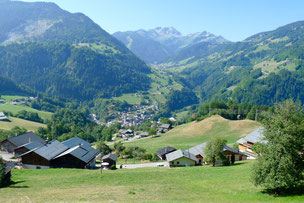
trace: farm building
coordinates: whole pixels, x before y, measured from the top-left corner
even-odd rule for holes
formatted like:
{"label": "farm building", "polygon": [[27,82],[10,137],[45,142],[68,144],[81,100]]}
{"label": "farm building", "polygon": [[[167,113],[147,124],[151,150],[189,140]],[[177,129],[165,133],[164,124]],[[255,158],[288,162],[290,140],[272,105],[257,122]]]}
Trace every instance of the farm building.
{"label": "farm building", "polygon": [[72,148],[76,146],[84,144],[87,145],[91,146],[91,144],[82,139],[78,137],[74,137],[72,138],[71,138],[67,140],[62,142],[62,144],[66,145],[67,147]]}
{"label": "farm building", "polygon": [[60,154],[55,157],[51,160],[51,167],[58,168],[94,168],[95,166],[95,158],[99,153],[99,151],[98,151],[87,144],[80,144],[76,146],[75,146]]}
{"label": "farm building", "polygon": [[166,158],[166,154],[168,154],[172,152],[176,151],[176,149],[170,146],[166,146],[168,147],[165,147],[155,152],[158,157],[162,160],[165,160]]}
{"label": "farm building", "polygon": [[167,162],[168,162],[170,167],[180,167],[189,166],[193,166],[197,165],[198,161],[194,154],[179,149],[166,155]]}
{"label": "farm building", "polygon": [[239,150],[244,153],[246,153],[249,157],[250,158],[256,158],[257,154],[253,151],[252,150],[253,145],[256,143],[268,143],[266,142],[268,141],[264,140],[264,136],[263,134],[264,128],[260,127],[259,128],[249,134],[245,137],[238,140],[237,142],[239,146]]}
{"label": "farm building", "polygon": [[171,128],[172,130],[172,128],[171,124],[162,124],[160,128],[161,128],[163,132],[168,132]]}
{"label": "farm building", "polygon": [[109,164],[108,166],[110,167],[114,165],[116,168],[116,164],[117,156],[113,154],[109,154],[104,156],[101,158],[101,159],[103,163],[107,163]]}
{"label": "farm building", "polygon": [[51,160],[60,154],[69,149],[68,147],[58,141],[54,141],[46,144],[44,146],[37,149],[34,149],[25,153],[20,156],[21,157],[24,168],[31,169],[47,169],[51,167]]}
{"label": "farm building", "polygon": [[4,113],[2,112],[0,112],[0,121],[7,121],[8,119]]}
{"label": "farm building", "polygon": [[39,142],[43,144],[46,142],[40,137],[32,132],[31,132],[16,136],[9,138],[8,138],[0,142],[0,146],[2,150],[3,151],[11,153],[14,153],[14,150],[19,147],[28,143],[33,142]]}
{"label": "farm building", "polygon": [[141,138],[148,137],[149,135],[149,133],[147,132],[141,132],[141,136],[140,134]]}
{"label": "farm building", "polygon": [[34,141],[36,142],[31,142],[23,145],[16,148],[15,147],[14,153],[16,158],[17,158],[21,155],[29,151],[42,147],[45,144],[40,143],[42,142],[38,142]]}
{"label": "farm building", "polygon": [[[223,148],[224,155],[225,155],[227,160],[231,161],[231,158],[234,154],[235,158],[235,161],[247,160],[247,156],[243,153],[238,150],[232,148],[226,145],[225,144]],[[188,151],[193,154],[195,155],[195,156],[198,160],[198,164],[201,164],[205,156],[205,153],[204,153],[207,143],[208,142],[206,142],[199,145],[193,147],[187,150]],[[219,161],[218,163],[220,163]]]}

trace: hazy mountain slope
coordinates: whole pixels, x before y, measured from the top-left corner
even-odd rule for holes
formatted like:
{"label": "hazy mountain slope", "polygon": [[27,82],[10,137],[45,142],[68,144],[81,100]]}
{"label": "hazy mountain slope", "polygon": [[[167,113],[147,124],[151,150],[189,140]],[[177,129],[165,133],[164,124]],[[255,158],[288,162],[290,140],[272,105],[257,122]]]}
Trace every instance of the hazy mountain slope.
{"label": "hazy mountain slope", "polygon": [[[148,63],[154,63],[167,62],[170,57],[174,60],[174,55],[180,51],[178,58],[181,58],[181,54],[185,53],[181,51],[185,48],[201,43],[217,44],[221,44],[229,42],[221,36],[216,36],[210,33],[206,32],[200,32],[192,34],[184,35],[172,27],[156,27],[158,28],[147,30],[142,30],[122,32],[117,32],[113,34],[116,38],[122,41],[131,51],[144,60]],[[183,59],[187,58],[185,55]]]}
{"label": "hazy mountain slope", "polygon": [[85,15],[77,13],[73,14],[63,10],[53,3],[30,3],[10,1],[0,1],[0,45],[0,74],[10,78],[16,82],[50,94],[70,97],[82,100],[87,99],[97,96],[107,97],[149,88],[150,80],[146,74],[150,72],[150,68],[125,47],[122,43],[106,32]]}
{"label": "hazy mountain slope", "polygon": [[273,31],[257,34],[241,42],[234,43],[227,46],[222,50],[205,57],[200,58],[188,65],[188,68],[184,69],[179,77],[182,82],[188,87],[195,88],[200,93],[203,100],[220,99],[232,99],[241,102],[246,102],[258,104],[272,104],[290,98],[304,102],[304,95],[303,91],[304,85],[304,69],[303,65],[304,51],[304,21],[300,21],[279,28]]}

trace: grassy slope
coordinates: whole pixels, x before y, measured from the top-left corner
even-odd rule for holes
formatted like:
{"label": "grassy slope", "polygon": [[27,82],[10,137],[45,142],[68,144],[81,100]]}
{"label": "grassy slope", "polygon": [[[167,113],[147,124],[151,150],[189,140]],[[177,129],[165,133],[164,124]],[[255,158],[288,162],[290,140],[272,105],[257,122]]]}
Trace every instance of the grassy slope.
{"label": "grassy slope", "polygon": [[35,131],[40,127],[46,127],[46,125],[41,123],[33,122],[21,119],[12,117],[8,117],[11,122],[1,121],[0,122],[0,129],[5,130],[9,130],[16,126],[23,127],[30,131]]}
{"label": "grassy slope", "polygon": [[43,111],[41,111],[31,108],[27,106],[21,105],[2,104],[0,104],[0,111],[9,111],[13,113],[14,114],[18,113],[19,111],[26,110],[26,111],[38,113],[41,118],[45,120],[45,119],[49,119],[50,120],[52,116],[52,113]]}
{"label": "grassy slope", "polygon": [[[246,135],[256,129],[260,124],[254,121],[249,120],[233,121],[225,119],[219,116],[213,116],[211,117],[199,122],[194,122],[178,126],[172,130],[165,134],[163,134],[159,137],[145,139],[136,141],[134,145],[142,147],[146,149],[150,152],[154,152],[161,148],[169,145],[179,149],[186,149],[188,148],[209,140],[213,136],[218,136],[225,137],[230,145],[240,138]],[[125,145],[133,145],[133,143],[125,143]]]}
{"label": "grassy slope", "polygon": [[181,168],[157,168],[127,169],[112,171],[103,171],[101,175],[99,170],[58,169],[44,170],[15,170],[12,172],[13,180],[16,184],[0,190],[0,202],[82,202],[145,202],[261,202],[265,201],[272,202],[304,202],[304,196],[274,197],[263,193],[257,188],[250,183],[250,175],[249,171],[253,161],[244,161],[237,165],[228,167],[203,167]]}

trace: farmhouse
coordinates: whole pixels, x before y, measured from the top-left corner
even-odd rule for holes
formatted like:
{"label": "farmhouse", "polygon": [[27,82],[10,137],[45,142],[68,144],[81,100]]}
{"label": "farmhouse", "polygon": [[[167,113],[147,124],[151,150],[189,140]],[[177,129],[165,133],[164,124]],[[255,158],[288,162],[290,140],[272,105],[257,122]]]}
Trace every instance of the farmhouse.
{"label": "farmhouse", "polygon": [[168,132],[171,128],[172,130],[172,128],[171,124],[162,124],[160,128],[161,128],[163,132]]}
{"label": "farmhouse", "polygon": [[[231,161],[233,155],[234,157],[235,155],[235,161],[247,160],[247,156],[243,153],[238,150],[232,148],[226,145],[224,145],[223,150],[225,156],[227,160]],[[198,160],[198,164],[201,164],[204,158],[205,157],[206,157],[204,152],[207,144],[206,142],[199,145],[193,147],[187,150],[188,151],[193,154],[195,155],[195,156]],[[219,161],[218,163],[220,163]]]}
{"label": "farmhouse", "polygon": [[168,147],[165,147],[157,151],[156,150],[156,154],[161,160],[165,160],[166,158],[166,154],[168,154],[172,152],[176,151],[176,149],[170,146],[166,146]]}
{"label": "farmhouse", "polygon": [[147,132],[142,132],[140,136],[142,137],[140,138],[148,137],[149,135],[149,133]]}
{"label": "farmhouse", "polygon": [[177,167],[190,166],[194,166],[196,165],[198,161],[194,154],[179,149],[166,155],[167,162],[168,162],[170,167]]}
{"label": "farmhouse", "polygon": [[248,155],[250,159],[255,158],[256,158],[257,154],[252,150],[253,145],[257,143],[267,143],[266,139],[265,141],[263,133],[264,129],[263,127],[259,127],[259,128],[249,134],[245,137],[238,140],[237,142],[239,146],[239,150],[244,153]]}
{"label": "farmhouse", "polygon": [[7,121],[8,119],[3,112],[0,112],[0,121]]}
{"label": "farmhouse", "polygon": [[46,142],[40,137],[32,132],[31,132],[16,136],[9,138],[8,138],[0,142],[0,146],[2,150],[3,151],[11,153],[13,153],[15,149],[21,146],[31,142],[39,142],[43,144]]}
{"label": "farmhouse", "polygon": [[31,169],[47,169],[51,167],[51,160],[68,149],[68,147],[56,140],[51,142],[44,145],[44,146],[37,149],[34,149],[25,153],[20,156],[21,157],[24,168]]}
{"label": "farmhouse", "polygon": [[111,166],[115,166],[116,168],[116,164],[117,156],[113,154],[110,154],[103,156],[101,159],[103,163],[107,163],[110,165],[108,165],[111,169]]}
{"label": "farmhouse", "polygon": [[98,151],[87,144],[78,144],[80,145],[75,146],[60,154],[55,157],[51,160],[51,167],[58,168],[94,168],[95,166],[95,158],[99,153]]}

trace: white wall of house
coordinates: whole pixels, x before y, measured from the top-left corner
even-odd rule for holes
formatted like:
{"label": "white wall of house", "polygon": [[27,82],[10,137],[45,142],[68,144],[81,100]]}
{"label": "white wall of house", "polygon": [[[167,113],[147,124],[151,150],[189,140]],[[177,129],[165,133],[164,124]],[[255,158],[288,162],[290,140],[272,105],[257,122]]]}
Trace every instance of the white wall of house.
{"label": "white wall of house", "polygon": [[170,166],[190,166],[188,165],[192,166],[195,166],[196,162],[193,160],[189,159],[185,157],[182,157],[180,158],[170,162],[169,163]]}
{"label": "white wall of house", "polygon": [[26,169],[48,169],[51,167],[47,166],[37,165],[23,164],[23,167]]}

